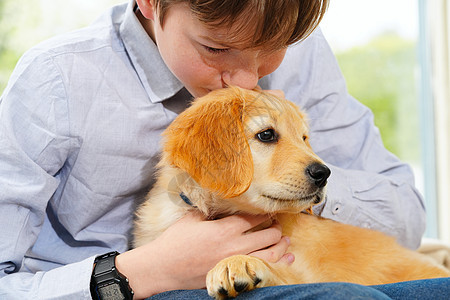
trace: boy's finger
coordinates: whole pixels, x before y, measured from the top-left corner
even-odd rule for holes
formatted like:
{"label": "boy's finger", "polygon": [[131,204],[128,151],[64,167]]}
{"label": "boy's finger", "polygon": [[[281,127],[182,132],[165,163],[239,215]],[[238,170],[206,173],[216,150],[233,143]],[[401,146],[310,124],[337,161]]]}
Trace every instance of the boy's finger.
{"label": "boy's finger", "polygon": [[285,253],[288,246],[286,241],[282,241],[282,234],[281,227],[279,224],[275,224],[267,228],[244,235],[239,239],[239,243],[244,254],[254,253],[259,251],[263,251],[263,255],[268,258],[273,254],[277,261]]}
{"label": "boy's finger", "polygon": [[265,249],[259,250],[248,254],[262,259],[267,262],[272,263],[285,263],[290,264],[294,261],[295,257],[292,253],[286,253],[287,250],[290,244],[290,241],[288,237],[284,236],[280,240],[279,242]]}
{"label": "boy's finger", "polygon": [[250,215],[240,214],[238,215],[234,215],[226,217],[221,219],[215,220],[220,226],[226,226],[226,224],[231,225],[229,226],[234,227],[237,232],[243,233],[269,220],[271,216],[267,215]]}

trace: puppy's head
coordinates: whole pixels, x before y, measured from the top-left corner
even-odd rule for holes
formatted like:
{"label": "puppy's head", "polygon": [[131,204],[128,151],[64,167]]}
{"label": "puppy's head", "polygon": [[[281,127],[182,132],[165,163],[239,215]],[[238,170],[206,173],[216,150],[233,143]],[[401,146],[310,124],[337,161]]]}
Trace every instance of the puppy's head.
{"label": "puppy's head", "polygon": [[320,202],[324,196],[324,189],[330,171],[314,153],[309,145],[307,124],[304,115],[293,103],[269,94],[232,87],[214,91],[207,95],[194,101],[193,105],[179,116],[165,132],[165,144],[163,154],[163,161],[185,171],[203,188],[208,190],[222,199],[221,206],[226,207],[228,211],[241,211],[255,213],[298,212]]}

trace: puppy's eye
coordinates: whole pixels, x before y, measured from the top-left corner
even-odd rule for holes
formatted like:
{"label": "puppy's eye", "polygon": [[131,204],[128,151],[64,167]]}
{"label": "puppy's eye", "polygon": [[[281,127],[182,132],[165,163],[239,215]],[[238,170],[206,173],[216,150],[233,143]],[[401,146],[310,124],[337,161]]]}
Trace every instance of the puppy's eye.
{"label": "puppy's eye", "polygon": [[303,137],[303,141],[306,141],[307,140],[307,136],[305,134]]}
{"label": "puppy's eye", "polygon": [[276,142],[277,140],[277,136],[274,130],[272,129],[268,129],[256,134],[256,136],[261,142]]}

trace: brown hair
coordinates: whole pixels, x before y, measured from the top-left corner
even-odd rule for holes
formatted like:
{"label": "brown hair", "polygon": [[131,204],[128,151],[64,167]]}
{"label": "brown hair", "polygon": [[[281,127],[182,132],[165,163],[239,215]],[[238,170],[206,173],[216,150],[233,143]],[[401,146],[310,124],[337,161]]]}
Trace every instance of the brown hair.
{"label": "brown hair", "polygon": [[277,49],[282,48],[304,39],[318,26],[329,4],[329,0],[154,0],[155,5],[159,11],[159,20],[162,27],[163,25],[165,16],[171,5],[179,3],[188,3],[192,13],[202,22],[212,28],[219,26],[237,26],[232,38],[242,37],[246,33],[252,30],[254,34],[251,38],[247,36],[245,41],[240,40],[254,47],[264,46],[273,49]]}

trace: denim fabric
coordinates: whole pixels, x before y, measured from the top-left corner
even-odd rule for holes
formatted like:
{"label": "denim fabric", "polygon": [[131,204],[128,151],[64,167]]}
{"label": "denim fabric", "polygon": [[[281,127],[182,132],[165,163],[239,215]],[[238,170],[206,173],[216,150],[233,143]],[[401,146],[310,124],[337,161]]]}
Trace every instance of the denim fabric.
{"label": "denim fabric", "polygon": [[392,284],[374,286],[372,287],[387,295],[393,299],[424,300],[428,299],[433,300],[446,300],[450,299],[450,277],[448,278],[443,278],[422,280],[410,281]]}
{"label": "denim fabric", "polygon": [[[334,283],[321,283],[281,286],[261,288],[239,295],[236,299],[240,300],[249,299],[309,299],[338,300],[375,299],[392,299],[396,300],[405,299],[412,300],[416,299],[427,300],[446,300],[450,299],[450,278],[433,279],[412,281],[383,285],[371,286],[364,286],[355,284],[338,282]],[[147,299],[152,300],[168,299],[172,300],[185,299],[213,299],[208,295],[206,290],[176,290],[162,293]]]}

